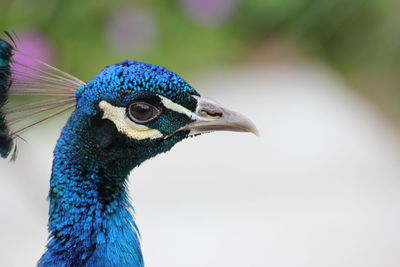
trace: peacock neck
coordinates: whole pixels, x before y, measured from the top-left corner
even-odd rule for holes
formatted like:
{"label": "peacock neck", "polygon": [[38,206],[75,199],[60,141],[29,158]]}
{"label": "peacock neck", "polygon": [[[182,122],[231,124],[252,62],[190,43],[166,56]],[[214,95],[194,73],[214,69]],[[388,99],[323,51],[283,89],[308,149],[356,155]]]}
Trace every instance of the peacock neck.
{"label": "peacock neck", "polygon": [[131,214],[131,207],[127,196],[126,183],[130,168],[113,168],[116,164],[104,160],[99,152],[99,143],[95,137],[102,133],[91,133],[92,125],[89,119],[85,120],[82,114],[73,113],[55,147],[49,197],[50,203],[48,228],[50,232],[50,239],[47,245],[47,250],[39,262],[39,266],[126,266],[143,267],[143,262],[136,225]]}

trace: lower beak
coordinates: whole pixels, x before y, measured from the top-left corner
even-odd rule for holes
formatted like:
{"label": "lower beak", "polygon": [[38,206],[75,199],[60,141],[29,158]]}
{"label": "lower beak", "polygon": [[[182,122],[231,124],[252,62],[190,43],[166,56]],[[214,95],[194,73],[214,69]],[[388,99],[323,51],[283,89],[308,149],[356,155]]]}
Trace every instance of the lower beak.
{"label": "lower beak", "polygon": [[188,124],[180,129],[178,130],[190,130],[192,134],[202,133],[206,132],[217,131],[223,131],[246,132],[252,133],[258,136],[259,133],[256,127],[251,120],[247,118],[243,115],[237,112],[228,109],[221,106],[213,100],[206,98],[196,97],[198,101],[196,111],[196,115],[197,119],[193,122]]}

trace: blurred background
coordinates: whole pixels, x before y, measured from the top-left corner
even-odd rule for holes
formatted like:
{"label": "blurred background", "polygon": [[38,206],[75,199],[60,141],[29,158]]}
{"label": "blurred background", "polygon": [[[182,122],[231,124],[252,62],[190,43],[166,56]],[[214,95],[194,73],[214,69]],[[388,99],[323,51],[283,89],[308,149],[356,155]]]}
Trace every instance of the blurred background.
{"label": "blurred background", "polygon": [[[201,93],[249,116],[259,128],[262,137],[230,133],[214,133],[180,143],[170,152],[148,161],[130,175],[130,189],[143,239],[143,251],[147,266],[400,266],[400,129],[400,33],[399,0],[177,0],[117,1],[0,0],[0,29],[17,32],[20,49],[84,80],[88,81],[105,66],[127,59],[142,61],[165,66],[184,77]],[[22,136],[28,141],[21,144],[16,163],[0,161],[0,266],[34,266],[44,249],[47,236],[47,197],[53,146],[66,119],[67,114],[37,127]]]}

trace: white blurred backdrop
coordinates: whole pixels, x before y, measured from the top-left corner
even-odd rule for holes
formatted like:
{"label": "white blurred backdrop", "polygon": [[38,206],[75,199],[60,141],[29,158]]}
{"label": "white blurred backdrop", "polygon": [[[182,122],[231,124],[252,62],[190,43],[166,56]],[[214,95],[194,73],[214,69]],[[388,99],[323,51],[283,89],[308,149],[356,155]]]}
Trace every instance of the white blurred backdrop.
{"label": "white blurred backdrop", "polygon": [[[320,65],[293,62],[262,66],[251,66],[221,71],[213,70],[194,79],[192,83],[201,94],[213,98],[228,107],[241,112],[254,120],[262,136],[222,132],[183,141],[168,153],[150,160],[131,173],[130,188],[142,237],[143,251],[147,267],[184,267],[223,266],[236,267],[297,266],[400,267],[400,132],[373,106],[347,90],[347,85],[337,76]],[[0,266],[34,266],[44,249],[47,236],[47,195],[53,148],[61,128],[66,118],[37,127],[23,136],[29,143],[19,142],[20,150],[16,163],[0,161]]]}

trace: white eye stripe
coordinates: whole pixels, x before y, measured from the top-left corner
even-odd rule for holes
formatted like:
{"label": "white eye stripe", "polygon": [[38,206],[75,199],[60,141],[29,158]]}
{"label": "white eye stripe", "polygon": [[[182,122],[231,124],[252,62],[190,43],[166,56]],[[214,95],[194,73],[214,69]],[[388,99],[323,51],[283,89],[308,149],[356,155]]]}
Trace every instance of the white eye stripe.
{"label": "white eye stripe", "polygon": [[193,112],[186,108],[181,105],[178,104],[163,96],[159,95],[156,96],[160,97],[162,104],[167,108],[174,111],[185,115],[193,120],[205,120],[195,112]]}
{"label": "white eye stripe", "polygon": [[114,106],[109,103],[105,101],[101,101],[99,104],[100,109],[102,109],[103,113],[103,119],[107,119],[113,122],[119,132],[133,139],[140,140],[147,139],[147,138],[151,139],[160,138],[164,135],[157,129],[152,129],[144,125],[137,124],[129,119],[126,115],[126,110],[124,107],[120,107]]}

